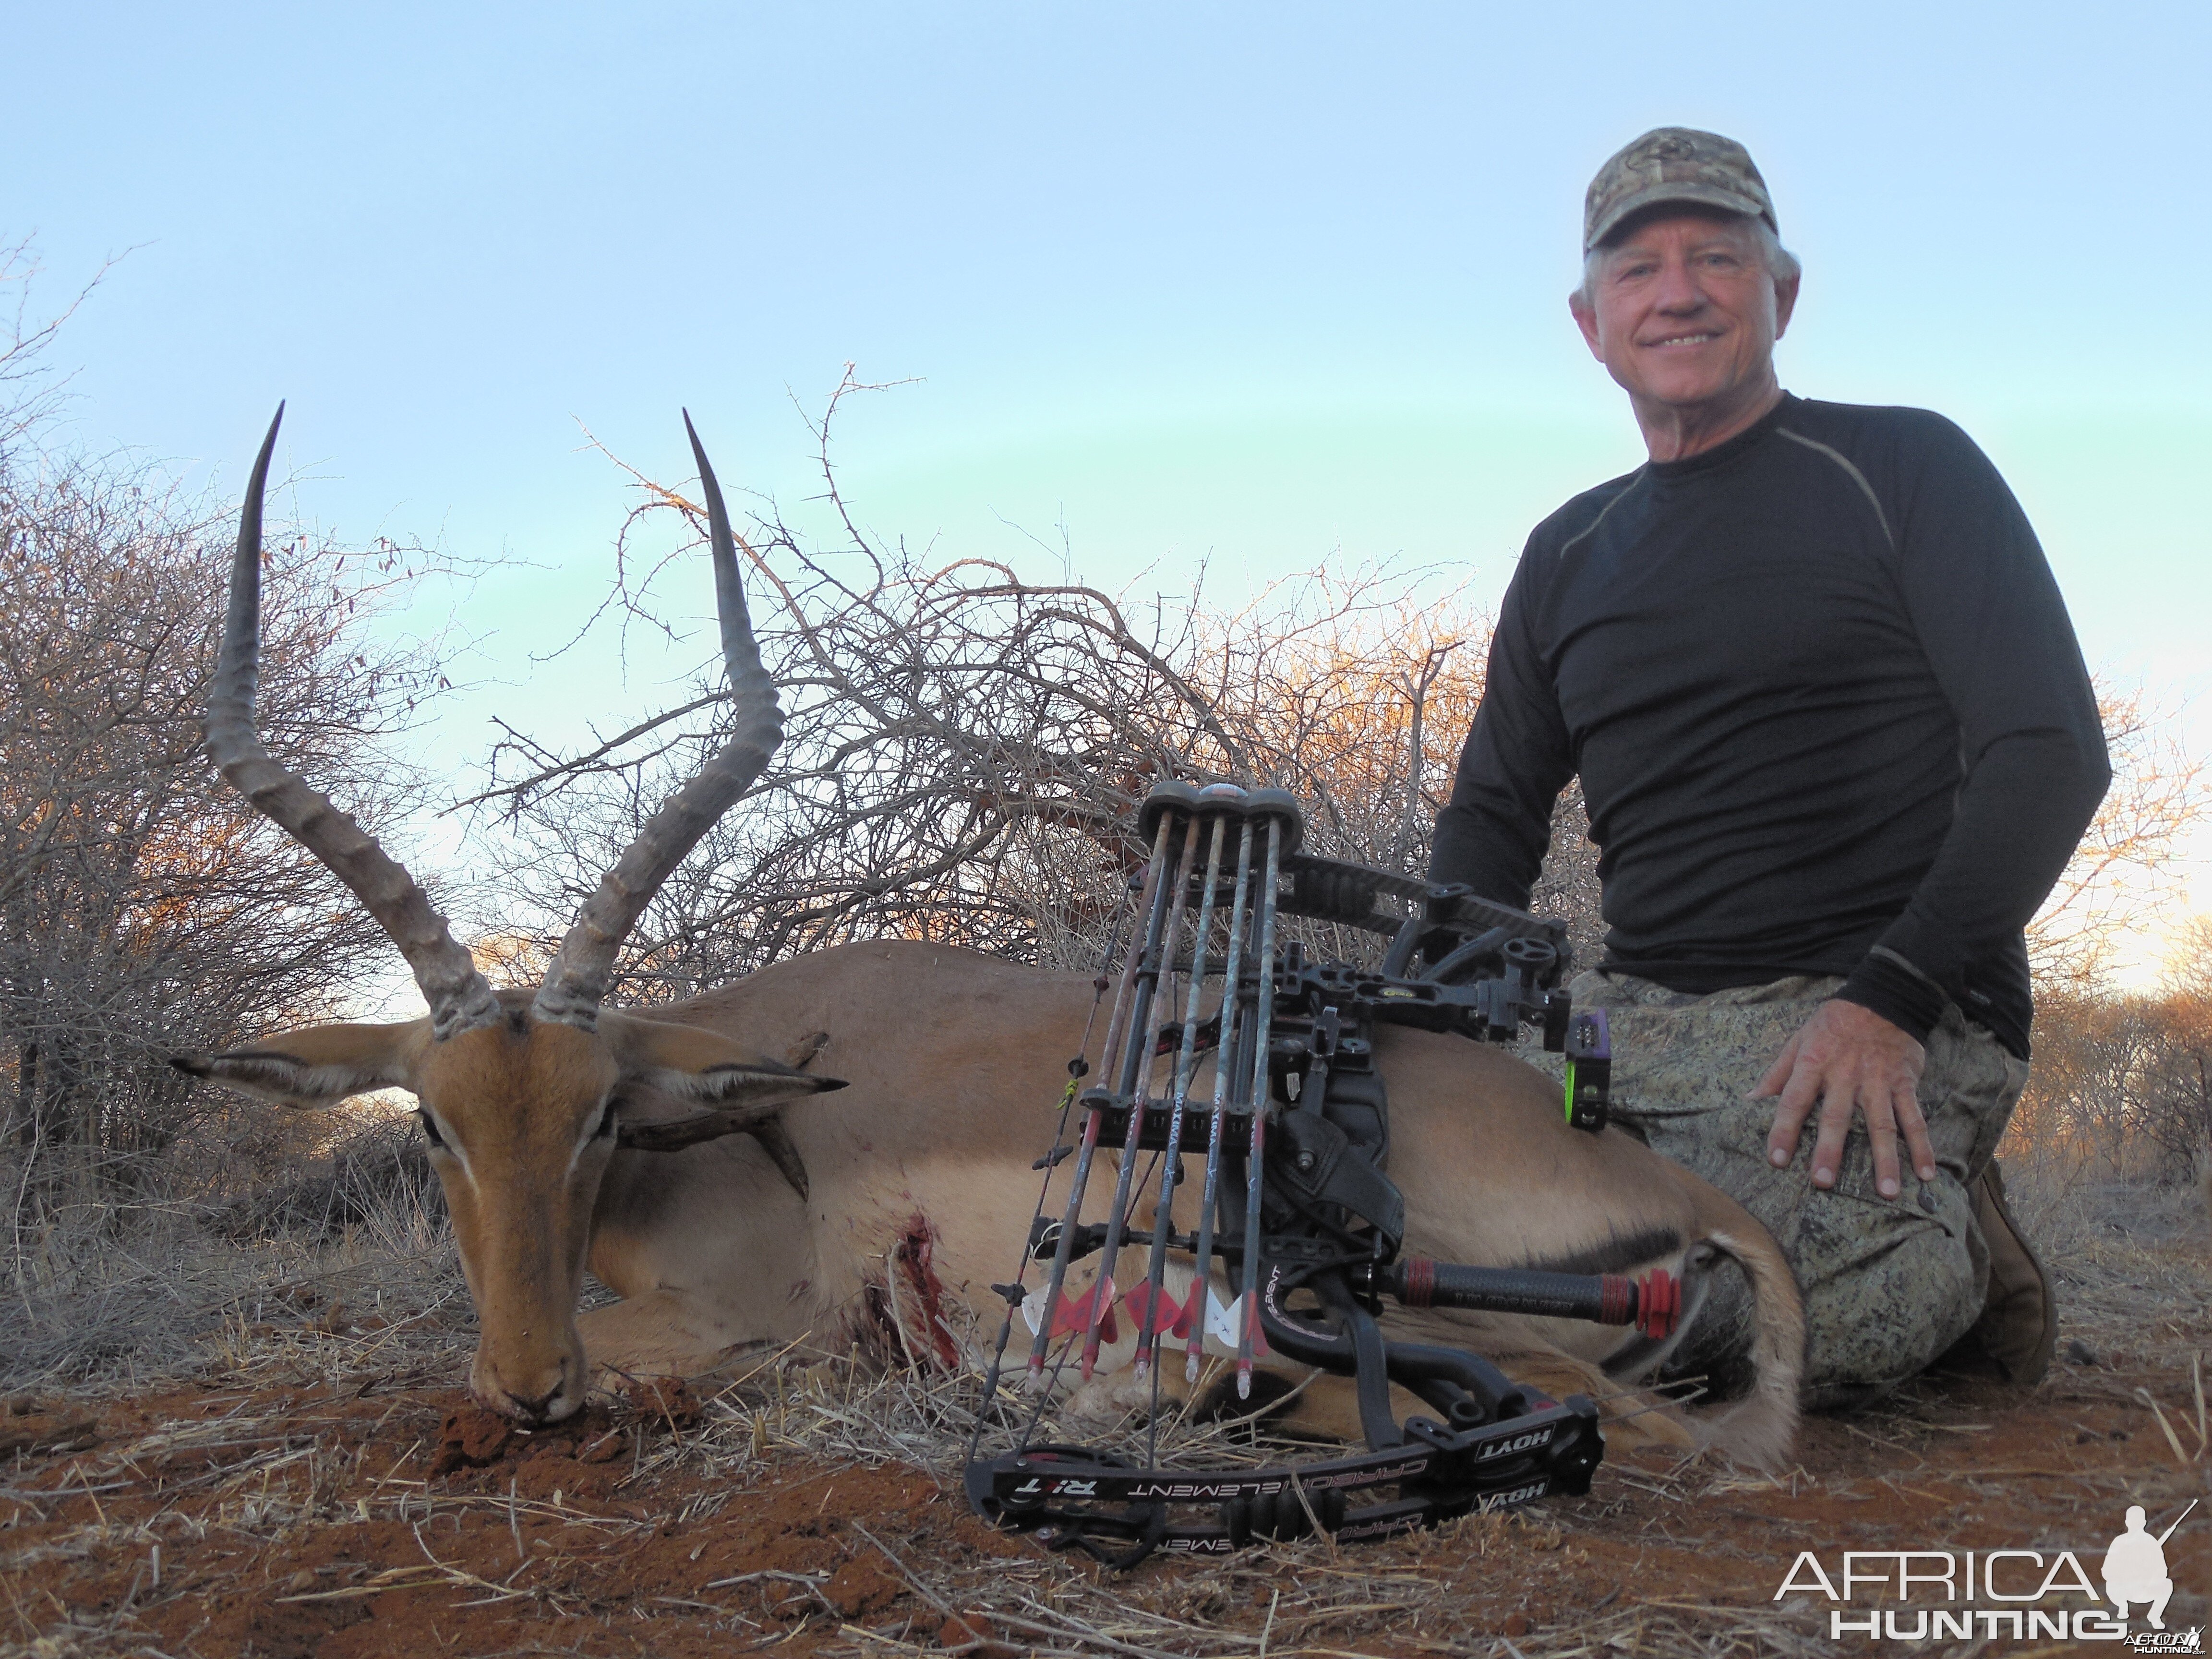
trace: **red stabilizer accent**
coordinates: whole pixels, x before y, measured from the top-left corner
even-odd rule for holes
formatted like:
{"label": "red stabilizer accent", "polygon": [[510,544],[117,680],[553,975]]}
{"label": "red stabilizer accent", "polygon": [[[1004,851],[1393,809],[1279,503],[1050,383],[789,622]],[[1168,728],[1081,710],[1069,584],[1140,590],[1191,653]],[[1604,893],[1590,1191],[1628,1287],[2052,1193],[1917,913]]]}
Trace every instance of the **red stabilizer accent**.
{"label": "red stabilizer accent", "polygon": [[1426,1308],[1431,1306],[1434,1291],[1436,1263],[1432,1258],[1412,1257],[1404,1263],[1403,1288],[1400,1299],[1405,1307]]}
{"label": "red stabilizer accent", "polygon": [[1681,1310],[1681,1283],[1663,1268],[1653,1268],[1638,1282],[1637,1326],[1647,1337],[1662,1340],[1674,1332]]}
{"label": "red stabilizer accent", "polygon": [[1638,1302],[1634,1283],[1624,1276],[1607,1274],[1601,1276],[1601,1301],[1596,1322],[1607,1325],[1627,1325],[1635,1319]]}

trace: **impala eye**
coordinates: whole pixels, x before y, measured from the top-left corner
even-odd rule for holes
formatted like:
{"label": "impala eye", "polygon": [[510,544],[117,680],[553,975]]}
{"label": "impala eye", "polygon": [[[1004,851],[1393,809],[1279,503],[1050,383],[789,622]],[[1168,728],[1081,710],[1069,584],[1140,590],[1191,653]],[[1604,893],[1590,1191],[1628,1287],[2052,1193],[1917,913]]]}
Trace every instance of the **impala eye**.
{"label": "impala eye", "polygon": [[443,1149],[447,1143],[439,1130],[433,1116],[427,1109],[418,1109],[416,1114],[427,1139],[432,1146]]}
{"label": "impala eye", "polygon": [[604,1139],[615,1134],[617,1126],[617,1111],[619,1102],[611,1098],[605,1107],[599,1123],[594,1132],[594,1138]]}

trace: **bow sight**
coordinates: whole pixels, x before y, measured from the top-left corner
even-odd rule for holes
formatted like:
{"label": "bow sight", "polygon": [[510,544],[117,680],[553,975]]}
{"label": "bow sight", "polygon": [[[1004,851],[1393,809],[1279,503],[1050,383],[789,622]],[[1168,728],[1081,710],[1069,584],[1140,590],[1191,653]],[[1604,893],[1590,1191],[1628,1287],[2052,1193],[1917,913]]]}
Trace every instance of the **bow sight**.
{"label": "bow sight", "polygon": [[[1034,1401],[1012,1450],[981,1459],[972,1443],[965,1482],[972,1504],[994,1522],[1129,1566],[1156,1549],[1227,1552],[1261,1537],[1374,1538],[1557,1492],[1583,1493],[1602,1452],[1595,1405],[1582,1395],[1553,1402],[1468,1350],[1384,1340],[1380,1301],[1638,1324],[1655,1340],[1672,1332],[1680,1286],[1662,1269],[1635,1280],[1401,1259],[1405,1201],[1388,1176],[1388,1096],[1371,1047],[1376,1025],[1393,1023],[1504,1043],[1529,1024],[1566,1060],[1565,1120],[1593,1133],[1604,1127],[1610,1054],[1603,1012],[1574,1013],[1561,981],[1571,961],[1564,926],[1485,901],[1470,891],[1299,852],[1303,820],[1286,791],[1162,782],[1144,799],[1139,823],[1150,848],[1101,1054],[1100,1083],[1076,1097],[1082,1128],[1038,1160],[1048,1195],[1064,1160],[1073,1159],[1060,1216],[1049,1218],[1041,1196],[1021,1275],[1000,1289],[1009,1306],[985,1389],[994,1399],[1017,1311],[1034,1331],[1025,1369]],[[1164,1343],[1181,1345],[1186,1382],[1196,1382],[1207,1352],[1233,1364],[1237,1397],[1249,1398],[1256,1358],[1268,1352],[1353,1379],[1366,1451],[1309,1465],[1214,1473],[1136,1467],[1105,1451],[1033,1441],[1048,1396],[1071,1363],[1088,1380],[1126,1319],[1135,1342],[1131,1367],[1157,1393]],[[1278,931],[1285,913],[1389,938],[1377,966],[1314,962]],[[1100,1221],[1083,1218],[1099,1148],[1117,1149],[1112,1200]],[[1188,1231],[1176,1229],[1173,1199],[1203,1146],[1202,1183]],[[1124,1250],[1144,1249],[1144,1277],[1121,1295],[1112,1278]],[[1390,1383],[1414,1393],[1439,1414],[1394,1419]],[[1202,1055],[1213,1058],[1210,1102],[1190,1097]],[[1097,1255],[1089,1288],[1069,1295],[1071,1264]],[[1156,1194],[1148,1237],[1131,1224],[1146,1188]],[[1353,1508],[1351,1498],[1388,1486],[1397,1498]],[[1218,1267],[1236,1293],[1224,1309],[1213,1288]],[[1042,1290],[1028,1285],[1028,1264],[1049,1261]],[[1174,1510],[1195,1504],[1214,1513],[1179,1522]]]}

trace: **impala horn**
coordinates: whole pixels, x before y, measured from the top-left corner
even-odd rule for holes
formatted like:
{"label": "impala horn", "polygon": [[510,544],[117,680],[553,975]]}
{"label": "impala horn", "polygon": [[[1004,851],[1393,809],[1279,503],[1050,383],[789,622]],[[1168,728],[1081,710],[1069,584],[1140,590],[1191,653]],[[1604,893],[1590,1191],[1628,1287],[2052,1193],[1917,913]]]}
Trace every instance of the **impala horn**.
{"label": "impala horn", "polygon": [[242,511],[228,592],[223,636],[204,729],[210,756],[229,783],[330,870],[360,901],[404,954],[430,1008],[434,1037],[440,1042],[502,1019],[501,1011],[492,989],[412,877],[349,817],[271,757],[258,736],[255,720],[260,605],[261,523],[267,473],[284,407],[281,403],[252,471]]}
{"label": "impala horn", "polygon": [[722,647],[735,712],[735,732],[724,748],[654,815],[581,907],[532,1004],[535,1018],[592,1030],[621,945],[662,884],[713,825],[757,780],[782,738],[782,724],[775,684],[763,665],[745,606],[728,514],[715,477],[686,410],[684,417],[707,501]]}

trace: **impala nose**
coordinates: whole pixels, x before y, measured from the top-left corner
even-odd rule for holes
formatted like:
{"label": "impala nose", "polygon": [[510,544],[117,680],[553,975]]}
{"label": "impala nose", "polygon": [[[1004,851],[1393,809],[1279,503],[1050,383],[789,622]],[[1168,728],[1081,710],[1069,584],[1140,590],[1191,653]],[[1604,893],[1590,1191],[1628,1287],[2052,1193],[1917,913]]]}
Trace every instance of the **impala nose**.
{"label": "impala nose", "polygon": [[582,1406],[586,1392],[582,1357],[580,1352],[553,1363],[522,1367],[499,1368],[481,1355],[471,1369],[471,1390],[481,1405],[526,1426],[537,1427],[572,1416]]}
{"label": "impala nose", "polygon": [[509,1394],[507,1399],[511,1416],[526,1423],[536,1424],[544,1422],[550,1415],[552,1403],[562,1389],[557,1386],[534,1398]]}
{"label": "impala nose", "polygon": [[538,1427],[572,1416],[582,1403],[583,1389],[571,1385],[574,1379],[564,1374],[544,1392],[532,1395],[501,1388],[489,1392],[491,1397],[478,1396],[485,1405],[525,1426]]}

